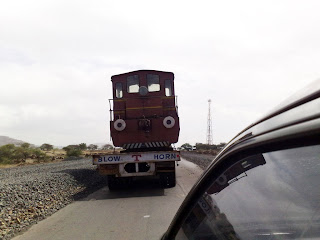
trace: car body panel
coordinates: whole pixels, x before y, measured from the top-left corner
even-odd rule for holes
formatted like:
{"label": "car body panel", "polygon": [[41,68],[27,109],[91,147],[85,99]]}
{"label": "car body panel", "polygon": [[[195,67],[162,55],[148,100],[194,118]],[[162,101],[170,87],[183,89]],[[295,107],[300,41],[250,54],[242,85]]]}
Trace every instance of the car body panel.
{"label": "car body panel", "polygon": [[236,163],[240,159],[250,155],[257,154],[284,149],[288,149],[300,146],[308,146],[320,143],[320,80],[308,87],[297,95],[299,97],[291,97],[286,104],[282,104],[272,112],[250,126],[233,138],[211,163],[191,190],[179,209],[168,230],[164,235],[162,239],[173,239],[182,223],[202,195],[212,182],[212,179],[217,179],[222,174],[226,167]]}

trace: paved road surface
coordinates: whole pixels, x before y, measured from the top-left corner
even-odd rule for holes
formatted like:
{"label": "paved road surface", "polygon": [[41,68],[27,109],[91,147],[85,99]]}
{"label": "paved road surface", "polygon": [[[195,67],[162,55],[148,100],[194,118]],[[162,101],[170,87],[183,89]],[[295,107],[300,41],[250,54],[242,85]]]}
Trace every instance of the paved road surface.
{"label": "paved road surface", "polygon": [[110,240],[133,239],[147,239],[145,240],[159,239],[168,227],[173,217],[187,194],[202,172],[200,168],[192,163],[182,160],[177,168],[177,184],[175,188],[163,189],[159,188],[156,182],[143,180],[137,181],[133,189],[117,192],[109,192],[108,187],[105,187],[90,195],[86,198],[75,202],[67,206],[51,216],[35,225],[23,234],[14,238],[14,240],[36,240],[61,239],[65,240],[73,239],[77,240],[84,239],[106,239]]}

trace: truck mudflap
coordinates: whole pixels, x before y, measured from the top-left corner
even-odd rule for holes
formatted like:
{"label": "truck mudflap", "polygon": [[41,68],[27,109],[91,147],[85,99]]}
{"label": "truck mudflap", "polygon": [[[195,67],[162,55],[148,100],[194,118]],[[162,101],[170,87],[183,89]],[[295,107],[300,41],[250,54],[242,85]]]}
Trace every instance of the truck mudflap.
{"label": "truck mudflap", "polygon": [[93,155],[93,164],[95,165],[106,164],[116,164],[133,163],[146,162],[150,163],[155,162],[178,161],[180,161],[180,152],[176,151],[168,151],[166,152],[141,152],[117,154],[97,155]]}

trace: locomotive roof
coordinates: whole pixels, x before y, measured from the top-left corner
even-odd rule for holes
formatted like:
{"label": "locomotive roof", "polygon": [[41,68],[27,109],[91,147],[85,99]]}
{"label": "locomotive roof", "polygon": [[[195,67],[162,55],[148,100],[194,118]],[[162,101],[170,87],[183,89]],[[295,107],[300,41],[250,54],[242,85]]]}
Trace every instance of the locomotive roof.
{"label": "locomotive roof", "polygon": [[147,72],[162,73],[170,74],[174,75],[174,73],[172,72],[161,71],[155,70],[135,70],[137,71],[133,71],[125,73],[115,75],[111,76],[111,81],[112,81],[114,77],[119,77],[121,76],[133,74],[143,72]]}

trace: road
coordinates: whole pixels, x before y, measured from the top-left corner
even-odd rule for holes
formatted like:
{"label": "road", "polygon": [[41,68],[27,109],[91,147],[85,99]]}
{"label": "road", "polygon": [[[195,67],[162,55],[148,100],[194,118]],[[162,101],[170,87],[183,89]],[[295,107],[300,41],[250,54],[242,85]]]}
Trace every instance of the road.
{"label": "road", "polygon": [[196,165],[183,159],[177,168],[177,184],[175,188],[164,189],[157,187],[158,185],[153,180],[138,180],[132,189],[119,192],[110,192],[107,186],[93,193],[84,199],[72,203],[51,216],[35,225],[23,234],[12,239],[17,240],[32,240],[39,239],[43,240],[70,239],[106,239],[110,240],[127,239],[147,239],[145,240],[159,239],[168,227],[175,214],[188,192],[199,177],[203,171]]}

